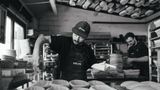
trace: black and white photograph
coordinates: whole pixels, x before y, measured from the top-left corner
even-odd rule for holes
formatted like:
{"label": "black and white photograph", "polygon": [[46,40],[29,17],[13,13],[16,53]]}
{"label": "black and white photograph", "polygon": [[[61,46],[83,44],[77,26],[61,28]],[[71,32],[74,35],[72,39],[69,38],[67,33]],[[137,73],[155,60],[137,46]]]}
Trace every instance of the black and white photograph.
{"label": "black and white photograph", "polygon": [[0,0],[0,90],[160,90],[160,0]]}

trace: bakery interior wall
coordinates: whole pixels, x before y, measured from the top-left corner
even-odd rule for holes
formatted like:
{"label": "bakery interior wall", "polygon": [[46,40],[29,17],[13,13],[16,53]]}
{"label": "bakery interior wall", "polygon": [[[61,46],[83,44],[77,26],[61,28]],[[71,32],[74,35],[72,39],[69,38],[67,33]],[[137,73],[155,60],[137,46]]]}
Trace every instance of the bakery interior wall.
{"label": "bakery interior wall", "polygon": [[[72,27],[79,21],[84,20],[88,21],[90,23],[91,27],[91,32],[110,32],[111,34],[111,36],[119,36],[119,34],[123,34],[123,35],[128,32],[133,32],[138,35],[147,35],[147,25],[145,24],[100,24],[92,23],[93,21],[116,22],[133,22],[133,23],[137,22],[141,22],[141,20],[138,20],[127,18],[122,17],[108,14],[101,13],[97,13],[92,11],[80,9],[72,7],[61,5],[57,5],[57,7],[58,15],[54,15],[53,12],[49,11],[45,13],[42,12],[42,14],[38,19],[38,25],[37,30],[38,28],[38,33],[42,33],[48,35],[53,34],[57,34],[62,33],[71,32]],[[33,25],[32,23],[31,25]]]}

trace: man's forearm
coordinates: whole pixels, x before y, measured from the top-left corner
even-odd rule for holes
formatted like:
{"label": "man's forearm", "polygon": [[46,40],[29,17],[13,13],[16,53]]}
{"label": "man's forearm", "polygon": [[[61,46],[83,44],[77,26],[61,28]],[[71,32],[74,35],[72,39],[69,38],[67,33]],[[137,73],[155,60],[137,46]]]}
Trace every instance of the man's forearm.
{"label": "man's forearm", "polygon": [[39,56],[40,46],[44,40],[45,40],[43,35],[39,35],[39,36],[36,41],[35,44],[33,52],[33,57],[32,55],[34,64],[35,65],[37,66],[38,64]]}
{"label": "man's forearm", "polygon": [[136,58],[129,58],[127,59],[132,61],[130,62],[147,62],[149,58],[147,57],[149,56],[142,56],[144,57]]}

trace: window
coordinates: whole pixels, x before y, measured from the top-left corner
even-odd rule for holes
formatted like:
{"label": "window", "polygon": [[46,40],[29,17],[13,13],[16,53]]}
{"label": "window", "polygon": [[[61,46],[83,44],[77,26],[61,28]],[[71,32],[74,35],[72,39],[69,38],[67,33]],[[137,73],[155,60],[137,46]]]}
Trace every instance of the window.
{"label": "window", "polygon": [[[16,51],[17,57],[19,57],[21,53],[23,53],[22,49],[21,51],[20,49],[22,48],[18,45],[20,44],[20,40],[24,39],[25,37],[26,21],[18,14],[10,9],[6,9],[6,7],[4,7],[4,8],[0,6],[0,47],[1,53],[0,51],[0,57],[3,54],[2,51],[6,49],[15,49]],[[24,42],[23,45],[25,45]],[[22,44],[21,46],[23,47]]]}
{"label": "window", "polygon": [[12,22],[11,18],[7,16],[6,21],[6,25],[5,26],[6,30],[5,37],[5,41],[6,49],[12,49],[12,31],[13,33],[12,26],[13,28],[12,23]]}
{"label": "window", "polygon": [[22,40],[23,38],[24,40],[24,29],[21,25],[16,22],[14,22],[14,49],[16,50],[17,58],[21,58],[20,57],[22,53],[22,49],[21,51],[22,48],[22,43],[23,45]]}
{"label": "window", "polygon": [[6,49],[14,49],[13,45],[14,47],[16,43],[15,40],[25,39],[24,38],[24,28],[19,24],[15,21],[10,18],[11,17],[7,16],[6,20],[6,24],[5,28],[6,26],[5,40]]}
{"label": "window", "polygon": [[14,16],[16,15],[10,14],[7,13],[6,22],[5,29],[6,27],[5,40],[5,48],[8,49],[12,49],[16,50],[16,58],[19,58],[22,52],[21,47],[23,46],[19,44],[23,44],[22,43],[21,41],[23,41],[21,40],[25,38],[25,32],[24,34],[25,30],[25,26],[24,23],[20,22],[20,21],[19,19]]}
{"label": "window", "polygon": [[16,22],[14,24],[14,39],[24,39],[24,28]]}

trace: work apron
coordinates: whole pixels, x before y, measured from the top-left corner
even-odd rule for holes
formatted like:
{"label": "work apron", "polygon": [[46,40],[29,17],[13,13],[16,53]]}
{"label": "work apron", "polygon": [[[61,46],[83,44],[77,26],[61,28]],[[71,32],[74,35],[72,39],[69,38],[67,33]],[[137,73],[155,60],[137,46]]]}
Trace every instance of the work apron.
{"label": "work apron", "polygon": [[64,68],[62,71],[61,78],[69,81],[75,79],[87,80],[85,79],[87,78],[86,73],[85,66],[86,62],[86,58],[85,54],[82,50],[82,48],[79,48],[73,45],[72,45],[67,57],[65,62],[66,62],[63,68]]}

